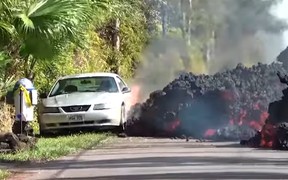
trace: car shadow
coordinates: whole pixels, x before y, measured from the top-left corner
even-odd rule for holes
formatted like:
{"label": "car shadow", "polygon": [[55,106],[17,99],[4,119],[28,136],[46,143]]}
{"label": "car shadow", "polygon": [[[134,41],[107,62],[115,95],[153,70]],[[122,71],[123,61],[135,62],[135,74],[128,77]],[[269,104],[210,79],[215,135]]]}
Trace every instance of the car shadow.
{"label": "car shadow", "polygon": [[33,135],[38,138],[55,138],[64,136],[68,136],[80,134],[93,133],[108,133],[110,134],[119,135],[119,132],[116,132],[118,131],[112,128],[107,129],[95,128],[73,128],[69,129],[65,130],[67,129],[60,130],[56,132],[54,132],[48,133],[44,135],[38,134]]}

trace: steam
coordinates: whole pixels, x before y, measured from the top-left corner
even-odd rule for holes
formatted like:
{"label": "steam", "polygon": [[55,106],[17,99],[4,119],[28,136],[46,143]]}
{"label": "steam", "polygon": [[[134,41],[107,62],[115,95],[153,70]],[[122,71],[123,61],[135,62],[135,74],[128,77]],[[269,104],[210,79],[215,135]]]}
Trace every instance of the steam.
{"label": "steam", "polygon": [[[251,66],[259,62],[264,63],[269,63],[275,60],[275,58],[283,48],[283,31],[285,28],[284,22],[279,19],[265,6],[258,6],[255,0],[248,1],[230,0],[218,0],[216,1],[209,1],[211,9],[209,9],[212,15],[216,17],[220,23],[220,26],[216,35],[215,52],[213,60],[208,65],[210,74],[221,72],[228,69],[234,68],[237,64],[242,63],[247,66]],[[222,11],[215,10],[215,3],[221,6]],[[254,11],[250,10],[252,6],[256,9]],[[274,8],[278,3],[271,7]],[[272,1],[265,3],[267,4],[272,2]]]}
{"label": "steam", "polygon": [[136,75],[133,84],[141,87],[140,101],[146,100],[151,92],[156,90],[161,89],[166,85],[173,79],[177,77],[180,72],[185,70],[183,61],[180,57],[187,56],[187,48],[185,43],[183,40],[175,38],[165,38],[157,40],[152,41],[143,54],[142,59],[143,64],[136,70]]}
{"label": "steam", "polygon": [[[138,67],[133,84],[140,86],[141,92],[139,101],[146,100],[151,92],[162,88],[174,79],[179,76],[180,72],[185,71],[189,71],[197,74],[201,73],[206,74],[214,74],[218,72],[222,72],[228,69],[235,68],[237,64],[242,63],[247,66],[251,66],[259,62],[266,63],[272,62],[283,48],[283,33],[284,27],[283,22],[277,19],[269,10],[265,10],[266,6],[258,7],[255,0],[249,1],[229,0],[210,0],[205,2],[203,7],[192,6],[195,8],[205,8],[205,13],[218,24],[210,29],[208,27],[208,39],[206,44],[198,46],[198,42],[202,43],[202,35],[198,37],[196,32],[192,37],[192,45],[188,46],[183,38],[177,38],[173,34],[174,38],[168,37],[151,41],[141,57],[143,63]],[[175,20],[170,24],[179,24],[179,15],[181,12],[176,13],[171,11],[167,11],[168,15],[170,21]],[[179,5],[173,0],[169,0],[171,7],[179,11]],[[199,62],[206,54],[212,58],[208,61]],[[200,52],[195,51],[195,47],[201,50]],[[256,9],[252,11],[250,6],[252,6]],[[202,53],[201,55],[195,53]]]}

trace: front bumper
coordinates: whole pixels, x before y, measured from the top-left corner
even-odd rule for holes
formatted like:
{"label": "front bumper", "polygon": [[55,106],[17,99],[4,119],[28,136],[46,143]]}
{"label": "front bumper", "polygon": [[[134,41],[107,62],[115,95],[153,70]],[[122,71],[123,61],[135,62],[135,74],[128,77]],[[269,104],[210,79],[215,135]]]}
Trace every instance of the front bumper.
{"label": "front bumper", "polygon": [[91,127],[112,126],[119,126],[121,118],[121,109],[120,111],[116,108],[112,109],[98,110],[96,110],[84,112],[80,112],[66,113],[62,111],[61,113],[48,113],[40,114],[39,118],[39,122],[41,127],[41,130],[53,130],[69,128]]}

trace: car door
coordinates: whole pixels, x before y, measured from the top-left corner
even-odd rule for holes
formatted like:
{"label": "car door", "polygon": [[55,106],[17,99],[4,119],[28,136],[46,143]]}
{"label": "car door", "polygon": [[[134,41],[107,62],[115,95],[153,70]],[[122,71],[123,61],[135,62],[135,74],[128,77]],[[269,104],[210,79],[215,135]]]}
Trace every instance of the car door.
{"label": "car door", "polygon": [[[130,89],[127,85],[123,79],[118,76],[116,76],[116,81],[119,87],[122,94],[125,105],[126,114],[127,112],[130,108],[131,104],[131,93]],[[127,90],[125,91],[121,91],[124,89],[122,88],[127,88]]]}

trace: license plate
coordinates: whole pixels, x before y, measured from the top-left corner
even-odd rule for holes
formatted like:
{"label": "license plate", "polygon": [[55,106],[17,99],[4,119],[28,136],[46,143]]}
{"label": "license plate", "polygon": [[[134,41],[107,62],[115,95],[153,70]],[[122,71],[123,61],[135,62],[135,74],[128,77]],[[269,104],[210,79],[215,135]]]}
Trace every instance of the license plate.
{"label": "license plate", "polygon": [[84,119],[82,115],[70,115],[72,116],[68,116],[68,120],[71,121],[83,121]]}

